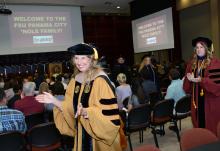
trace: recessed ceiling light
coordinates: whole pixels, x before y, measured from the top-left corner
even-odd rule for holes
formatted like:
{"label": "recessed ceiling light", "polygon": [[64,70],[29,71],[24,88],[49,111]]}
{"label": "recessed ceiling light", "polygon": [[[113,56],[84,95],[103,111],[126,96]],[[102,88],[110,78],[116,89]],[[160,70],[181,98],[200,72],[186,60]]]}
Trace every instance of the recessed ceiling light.
{"label": "recessed ceiling light", "polygon": [[117,6],[117,9],[120,9],[120,6]]}

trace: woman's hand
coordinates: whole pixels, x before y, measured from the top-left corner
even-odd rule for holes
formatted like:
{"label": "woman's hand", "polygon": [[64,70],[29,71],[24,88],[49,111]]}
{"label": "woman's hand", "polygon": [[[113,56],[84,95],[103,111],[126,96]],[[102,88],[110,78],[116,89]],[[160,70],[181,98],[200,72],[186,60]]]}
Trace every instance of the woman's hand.
{"label": "woman's hand", "polygon": [[195,78],[193,73],[187,73],[187,79],[192,82],[196,83],[201,82],[201,77],[200,76],[196,78]]}
{"label": "woman's hand", "polygon": [[198,78],[193,78],[191,81],[195,83],[197,83],[201,82],[201,77],[196,77]]}
{"label": "woman's hand", "polygon": [[56,98],[49,93],[45,92],[42,93],[44,94],[37,95],[35,98],[38,102],[43,103],[49,104],[50,103],[54,104],[54,103],[56,99]]}
{"label": "woman's hand", "polygon": [[76,118],[79,116],[83,116],[83,118],[87,119],[88,117],[88,116],[87,112],[85,108],[84,109],[81,103],[77,106],[77,111],[75,117]]}
{"label": "woman's hand", "polygon": [[194,77],[194,74],[192,73],[187,73],[187,78],[190,82]]}
{"label": "woman's hand", "polygon": [[61,102],[55,98],[52,94],[45,92],[43,92],[43,94],[38,95],[34,98],[40,103],[50,104],[51,103],[58,107],[61,111],[62,110],[61,106]]}

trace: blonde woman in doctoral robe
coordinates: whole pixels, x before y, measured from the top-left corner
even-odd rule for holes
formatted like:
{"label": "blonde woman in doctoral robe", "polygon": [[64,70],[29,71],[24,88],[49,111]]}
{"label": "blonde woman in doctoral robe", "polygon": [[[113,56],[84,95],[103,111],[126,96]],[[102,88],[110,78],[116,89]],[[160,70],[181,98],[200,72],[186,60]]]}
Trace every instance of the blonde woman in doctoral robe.
{"label": "blonde woman in doctoral robe", "polygon": [[73,56],[73,62],[78,72],[75,76],[70,82],[67,88],[64,101],[60,102],[51,95],[49,93],[45,93],[36,97],[39,102],[46,103],[52,103],[55,105],[54,112],[54,119],[56,126],[59,130],[61,134],[63,134],[75,137],[74,151],[121,151],[122,149],[120,142],[121,140],[121,136],[119,132],[120,124],[118,107],[116,98],[114,94],[114,88],[110,81],[108,77],[101,69],[96,66],[96,64],[98,57],[97,50],[93,46],[82,43],[68,48],[68,50]]}
{"label": "blonde woman in doctoral robe", "polygon": [[184,92],[191,94],[191,112],[192,122],[194,127],[205,128],[211,131],[215,134],[217,134],[217,126],[220,119],[220,60],[214,57],[213,54],[214,49],[213,48],[211,39],[204,37],[198,37],[192,40],[192,45],[194,49],[192,60],[190,60],[187,66],[183,86]]}

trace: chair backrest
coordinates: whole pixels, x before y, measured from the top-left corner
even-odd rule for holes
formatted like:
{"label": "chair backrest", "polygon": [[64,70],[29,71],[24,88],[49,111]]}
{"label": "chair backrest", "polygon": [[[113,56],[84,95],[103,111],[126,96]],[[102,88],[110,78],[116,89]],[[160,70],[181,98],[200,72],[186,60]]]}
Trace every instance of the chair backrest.
{"label": "chair backrest", "polygon": [[50,123],[45,123],[37,125],[31,128],[28,132],[27,136],[29,144],[33,147],[46,147],[57,143],[60,142],[61,136],[58,130],[53,122],[48,122]]}
{"label": "chair backrest", "polygon": [[130,112],[128,114],[127,125],[127,129],[129,130],[133,129],[133,130],[137,129],[137,130],[139,129],[148,127],[150,122],[150,118],[151,108],[149,104],[144,104],[137,107],[133,108],[132,108]]}
{"label": "chair backrest", "polygon": [[181,151],[186,151],[195,147],[206,144],[217,141],[218,139],[212,132],[207,129],[201,128],[193,128],[188,130],[187,130],[183,132],[180,140]]}
{"label": "chair backrest", "polygon": [[8,132],[0,133],[0,150],[5,151],[25,151],[26,149],[26,142],[23,134],[19,132],[15,131],[11,132]]}
{"label": "chair backrest", "polygon": [[153,107],[155,104],[161,100],[161,94],[158,92],[153,92],[149,94],[150,105]]}
{"label": "chair backrest", "polygon": [[37,113],[25,116],[25,121],[27,125],[27,129],[30,129],[34,126],[38,124],[39,124],[45,123],[44,116],[44,112],[40,113]]}
{"label": "chair backrest", "polygon": [[126,108],[128,108],[128,104],[130,97],[131,96],[127,97],[123,100],[123,106]]}
{"label": "chair backrest", "polygon": [[176,113],[186,113],[191,111],[191,96],[189,95],[187,95],[181,98],[181,99],[177,101],[175,108]]}
{"label": "chair backrest", "polygon": [[54,122],[53,111],[45,111],[44,113],[44,117],[46,122]]}
{"label": "chair backrest", "polygon": [[174,100],[172,99],[166,99],[168,100],[164,100],[160,101],[154,105],[153,110],[153,122],[155,118],[163,118],[170,117],[171,119],[173,112],[174,104]]}

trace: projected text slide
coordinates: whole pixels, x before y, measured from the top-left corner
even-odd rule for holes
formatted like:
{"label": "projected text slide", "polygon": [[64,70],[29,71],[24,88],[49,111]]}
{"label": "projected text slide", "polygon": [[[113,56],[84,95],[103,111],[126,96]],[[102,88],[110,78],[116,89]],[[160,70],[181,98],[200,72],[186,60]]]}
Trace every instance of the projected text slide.
{"label": "projected text slide", "polygon": [[10,31],[12,43],[12,47],[15,48],[23,47],[44,46],[55,46],[57,45],[71,43],[72,38],[71,23],[70,14],[66,12],[28,12],[30,13],[22,12],[16,12],[13,16],[9,18]]}
{"label": "projected text slide", "polygon": [[138,24],[136,25],[137,33],[138,48],[142,48],[155,45],[162,44],[167,42],[167,35],[166,20],[166,16],[164,15],[157,17],[146,21]]}
{"label": "projected text slide", "polygon": [[172,9],[170,6],[169,8],[150,14],[134,20],[132,20],[132,30],[134,49],[135,53],[145,52],[150,51],[154,51],[166,49],[174,48],[174,43],[173,24],[172,13]]}

